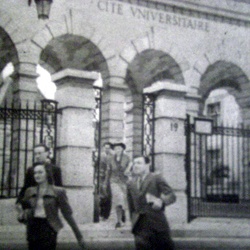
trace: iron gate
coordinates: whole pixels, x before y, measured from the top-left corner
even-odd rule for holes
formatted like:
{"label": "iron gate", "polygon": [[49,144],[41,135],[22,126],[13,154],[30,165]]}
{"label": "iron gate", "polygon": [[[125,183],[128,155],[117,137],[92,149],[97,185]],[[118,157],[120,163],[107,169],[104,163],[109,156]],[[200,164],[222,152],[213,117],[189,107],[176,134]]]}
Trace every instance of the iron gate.
{"label": "iron gate", "polygon": [[17,197],[19,191],[23,184],[25,174],[27,167],[32,165],[33,159],[33,148],[35,144],[43,143],[50,148],[50,160],[55,163],[56,155],[56,149],[57,103],[56,101],[48,100],[42,100],[41,103],[28,104],[14,103],[9,105],[6,101],[5,106],[0,108],[0,198],[12,198]]}
{"label": "iron gate", "polygon": [[186,123],[186,143],[187,147],[186,152],[187,191],[188,197],[188,220],[190,221],[197,217],[221,217],[250,218],[250,128],[213,126],[212,120],[206,119],[195,118],[192,124],[188,115]]}
{"label": "iron gate", "polygon": [[155,96],[151,94],[144,94],[143,97],[143,111],[142,136],[142,155],[149,157],[151,162],[150,169],[150,171],[154,172],[154,154],[155,134]]}
{"label": "iron gate", "polygon": [[94,177],[94,181],[93,179],[94,185],[94,210],[93,221],[95,222],[99,222],[99,217],[100,211],[99,204],[100,184],[100,167],[101,147],[101,136],[102,106],[102,89],[98,87],[94,86],[95,106],[93,113],[94,134],[94,144],[93,157]]}

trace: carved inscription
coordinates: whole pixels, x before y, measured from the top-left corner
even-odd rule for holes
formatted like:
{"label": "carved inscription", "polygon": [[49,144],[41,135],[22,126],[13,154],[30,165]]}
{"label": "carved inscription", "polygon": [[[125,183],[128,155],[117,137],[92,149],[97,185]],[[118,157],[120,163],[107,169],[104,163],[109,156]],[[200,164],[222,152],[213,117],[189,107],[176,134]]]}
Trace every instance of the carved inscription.
{"label": "carved inscription", "polygon": [[209,32],[209,23],[203,20],[196,18],[185,17],[180,15],[168,13],[162,11],[141,7],[134,6],[127,4],[112,1],[102,0],[97,1],[97,6],[100,11],[105,12],[112,14],[133,18],[150,22],[154,22],[159,23],[165,25],[175,26],[188,29]]}

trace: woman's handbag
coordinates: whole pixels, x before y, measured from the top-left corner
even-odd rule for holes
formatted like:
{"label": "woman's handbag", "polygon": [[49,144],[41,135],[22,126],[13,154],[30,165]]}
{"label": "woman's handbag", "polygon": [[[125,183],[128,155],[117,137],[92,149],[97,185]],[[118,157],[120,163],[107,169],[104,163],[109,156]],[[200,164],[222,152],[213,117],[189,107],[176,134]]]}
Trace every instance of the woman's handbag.
{"label": "woman's handbag", "polygon": [[18,214],[17,218],[18,222],[25,224],[26,224],[31,215],[31,209],[26,209],[21,211],[18,213]]}
{"label": "woman's handbag", "polygon": [[28,219],[32,218],[32,209],[29,202],[27,201],[22,201],[21,203],[22,207],[23,208],[18,211],[18,213],[17,220],[21,223],[22,223],[26,224],[28,220]]}

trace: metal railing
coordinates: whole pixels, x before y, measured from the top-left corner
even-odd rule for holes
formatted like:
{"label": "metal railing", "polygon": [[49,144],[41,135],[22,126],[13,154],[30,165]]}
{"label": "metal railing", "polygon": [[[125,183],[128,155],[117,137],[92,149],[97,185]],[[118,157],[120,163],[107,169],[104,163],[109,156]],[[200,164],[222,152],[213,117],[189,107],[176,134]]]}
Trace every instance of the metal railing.
{"label": "metal railing", "polygon": [[143,133],[142,134],[142,154],[145,156],[149,157],[151,162],[150,170],[153,172],[154,170],[154,155],[155,135],[155,95],[145,94],[143,96],[143,118],[142,129]]}
{"label": "metal railing", "polygon": [[250,218],[249,210],[250,208],[250,127],[234,127],[212,126],[211,133],[197,132],[195,125],[190,122],[189,116],[186,123],[186,138],[187,142],[186,155],[187,187],[188,201],[188,209],[189,221],[197,217],[225,217]]}
{"label": "metal railing", "polygon": [[57,121],[57,102],[52,100],[42,100],[41,103],[17,103],[8,104],[7,101],[4,106],[0,108],[0,198],[12,198],[17,196],[21,187],[22,187],[27,167],[32,165],[33,159],[33,148],[35,144],[44,143],[50,150],[50,160],[55,163],[56,155],[56,139],[57,135],[56,131]]}
{"label": "metal railing", "polygon": [[102,111],[102,89],[98,87],[94,87],[95,105],[93,112],[94,135],[94,144],[93,157],[94,177],[94,181],[93,179],[94,185],[94,210],[93,221],[95,222],[99,222],[99,213],[100,215],[99,208],[99,202],[100,182],[100,167],[101,147],[101,131]]}

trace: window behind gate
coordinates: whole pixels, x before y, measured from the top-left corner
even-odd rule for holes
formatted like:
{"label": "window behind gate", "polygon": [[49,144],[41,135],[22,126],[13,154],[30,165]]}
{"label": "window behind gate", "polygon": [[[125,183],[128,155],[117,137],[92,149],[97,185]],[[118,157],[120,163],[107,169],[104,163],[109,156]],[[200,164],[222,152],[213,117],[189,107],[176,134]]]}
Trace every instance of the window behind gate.
{"label": "window behind gate", "polygon": [[214,121],[214,124],[219,125],[221,124],[221,107],[220,102],[215,102],[217,103],[212,103],[207,105],[207,116],[212,118],[211,119]]}

